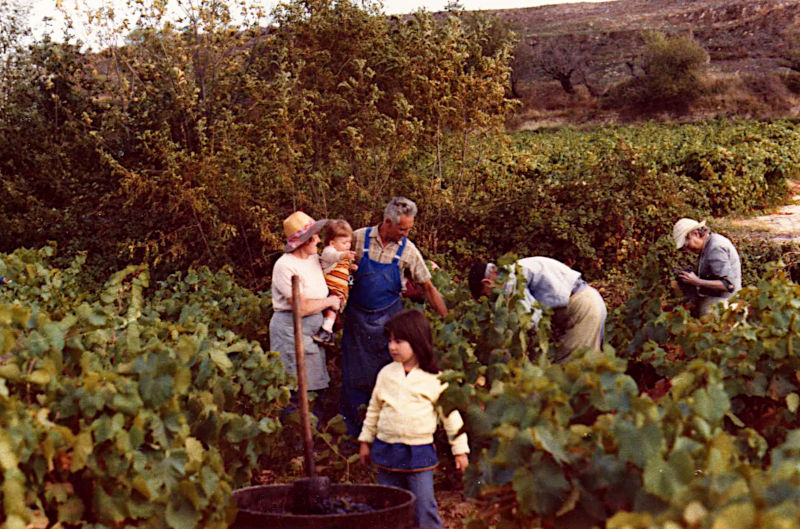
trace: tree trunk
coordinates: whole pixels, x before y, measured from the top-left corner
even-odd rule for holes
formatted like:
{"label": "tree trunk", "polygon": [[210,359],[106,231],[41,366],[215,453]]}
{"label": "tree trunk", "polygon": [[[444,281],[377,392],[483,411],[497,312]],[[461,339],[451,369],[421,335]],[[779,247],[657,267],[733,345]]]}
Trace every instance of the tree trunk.
{"label": "tree trunk", "polygon": [[559,75],[558,80],[566,93],[570,94],[574,94],[575,90],[571,80],[571,73],[569,74]]}
{"label": "tree trunk", "polygon": [[519,83],[519,77],[513,74],[510,77],[510,90],[513,97],[517,99],[521,99],[521,95],[520,95],[518,87]]}
{"label": "tree trunk", "polygon": [[590,83],[584,71],[580,75],[581,79],[580,82],[586,87],[589,92],[591,96],[597,98],[602,97],[606,94],[608,90],[607,86],[602,89],[599,89],[594,85]]}

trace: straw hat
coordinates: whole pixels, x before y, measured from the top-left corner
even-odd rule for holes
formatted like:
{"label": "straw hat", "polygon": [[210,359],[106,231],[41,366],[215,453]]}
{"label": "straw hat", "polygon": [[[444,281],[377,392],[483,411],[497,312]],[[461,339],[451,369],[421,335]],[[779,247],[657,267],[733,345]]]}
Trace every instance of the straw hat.
{"label": "straw hat", "polygon": [[689,233],[698,228],[705,227],[707,221],[698,222],[689,218],[682,218],[676,222],[673,228],[673,238],[676,244],[677,249],[681,249],[684,245],[687,237]]}
{"label": "straw hat", "polygon": [[316,222],[313,218],[301,211],[298,211],[293,213],[283,221],[284,232],[287,238],[287,243],[284,250],[286,254],[295,250],[310,239],[314,235],[318,233],[325,225],[328,219],[322,219]]}

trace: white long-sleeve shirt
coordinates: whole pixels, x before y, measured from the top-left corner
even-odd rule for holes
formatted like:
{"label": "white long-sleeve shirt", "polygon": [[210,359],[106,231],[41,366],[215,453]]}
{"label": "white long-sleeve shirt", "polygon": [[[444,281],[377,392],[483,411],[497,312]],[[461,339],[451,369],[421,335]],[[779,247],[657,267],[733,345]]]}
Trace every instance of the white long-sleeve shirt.
{"label": "white long-sleeve shirt", "polygon": [[[535,326],[541,317],[542,311],[534,305],[537,301],[541,306],[556,309],[566,307],[568,303],[573,290],[581,278],[581,274],[562,263],[552,258],[537,256],[518,260],[526,285],[521,301],[527,310],[532,311],[532,320]],[[513,264],[510,268],[510,275],[504,287],[507,293],[512,294],[516,285],[516,279]]]}
{"label": "white long-sleeve shirt", "polygon": [[406,374],[401,362],[392,362],[379,371],[359,438],[359,441],[372,443],[376,437],[387,443],[401,443],[409,445],[423,445],[432,443],[438,420],[441,419],[451,445],[452,453],[456,455],[469,453],[468,441],[466,433],[456,435],[463,425],[462,419],[457,409],[445,418],[437,402],[439,397],[448,385],[439,380],[437,375],[429,373],[417,367]]}
{"label": "white long-sleeve shirt", "polygon": [[320,264],[324,273],[326,274],[332,270],[342,259],[345,252],[341,252],[331,245],[324,246],[324,248],[320,256]]}

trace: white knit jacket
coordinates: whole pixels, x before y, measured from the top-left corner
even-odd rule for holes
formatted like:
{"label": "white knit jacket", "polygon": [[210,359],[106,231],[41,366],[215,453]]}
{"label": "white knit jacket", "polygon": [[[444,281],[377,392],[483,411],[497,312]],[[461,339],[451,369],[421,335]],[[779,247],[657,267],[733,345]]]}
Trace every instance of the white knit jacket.
{"label": "white knit jacket", "polygon": [[452,453],[456,455],[469,453],[468,441],[466,433],[456,435],[464,423],[457,409],[445,418],[437,402],[439,397],[448,385],[439,380],[437,375],[426,372],[418,367],[413,368],[406,376],[402,362],[393,362],[380,370],[370,400],[362,430],[359,436],[359,441],[372,443],[376,437],[387,443],[401,443],[409,445],[423,445],[432,443],[438,420],[441,419],[451,445]]}

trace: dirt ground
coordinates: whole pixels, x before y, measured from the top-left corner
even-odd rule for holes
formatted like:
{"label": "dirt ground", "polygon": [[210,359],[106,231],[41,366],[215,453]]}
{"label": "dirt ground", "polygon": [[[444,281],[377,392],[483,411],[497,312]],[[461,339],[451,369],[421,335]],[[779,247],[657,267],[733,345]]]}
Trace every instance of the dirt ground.
{"label": "dirt ground", "polygon": [[436,496],[439,507],[439,512],[443,522],[445,529],[462,529],[463,525],[462,521],[467,517],[471,510],[473,510],[473,506],[469,501],[465,499],[460,491],[436,491]]}
{"label": "dirt ground", "polygon": [[736,217],[728,219],[719,219],[723,225],[731,228],[737,232],[744,232],[755,237],[773,240],[777,242],[790,241],[800,241],[800,181],[790,181],[789,186],[793,196],[793,203],[783,206],[768,214],[752,217]]}

